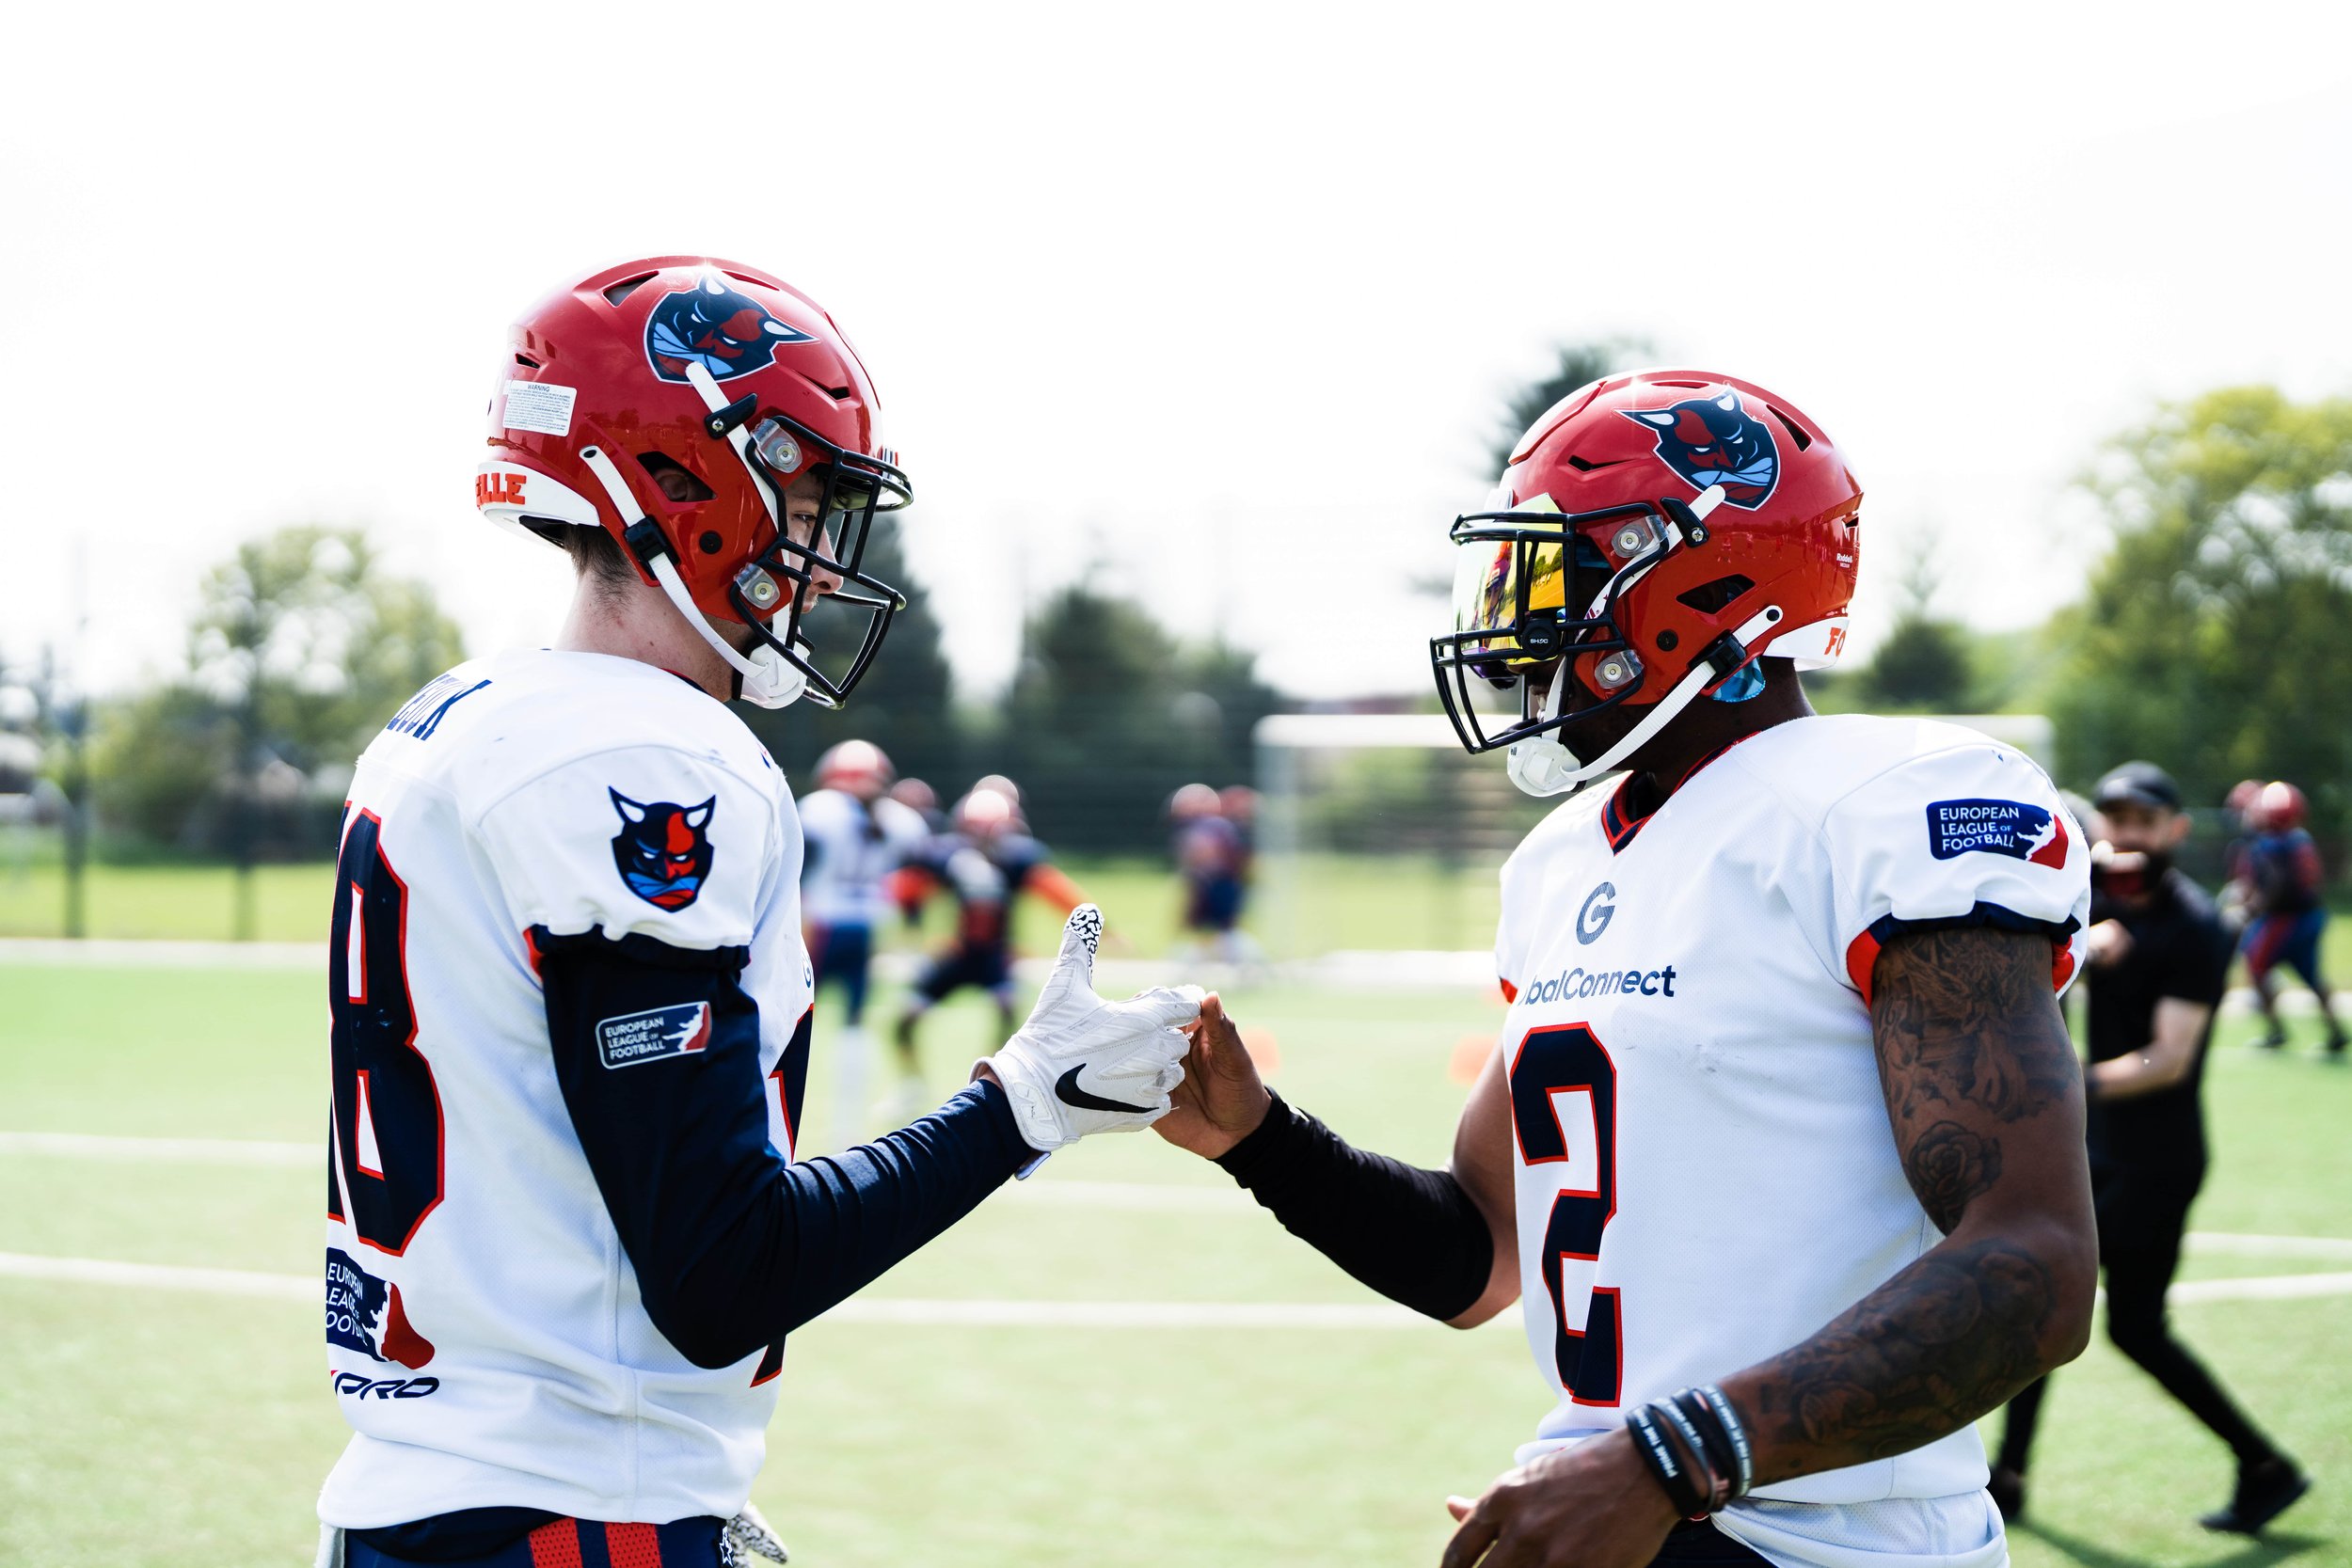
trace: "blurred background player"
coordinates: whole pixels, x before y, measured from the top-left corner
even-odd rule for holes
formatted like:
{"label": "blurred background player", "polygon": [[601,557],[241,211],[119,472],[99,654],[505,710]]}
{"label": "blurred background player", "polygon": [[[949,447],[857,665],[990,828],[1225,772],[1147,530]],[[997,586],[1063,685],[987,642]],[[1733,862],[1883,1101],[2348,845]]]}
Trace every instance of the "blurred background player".
{"label": "blurred background player", "polygon": [[2320,948],[2328,915],[2323,900],[2325,873],[2317,847],[2304,826],[2305,803],[2301,791],[2291,783],[2274,782],[2262,785],[2246,810],[2249,833],[2234,870],[2247,916],[2242,949],[2259,1006],[2268,1027],[2258,1044],[2275,1050],[2286,1044],[2286,1033],[2278,1012],[2275,971],[2281,963],[2302,978],[2315,995],[2327,1032],[2326,1049],[2331,1058],[2343,1059],[2346,1037],[2333,1008],[2331,993],[2320,972]]}
{"label": "blurred background player", "polygon": [[924,780],[917,778],[903,778],[892,786],[889,793],[893,800],[914,812],[921,818],[928,832],[933,833],[946,831],[947,819],[940,808],[936,791]]}
{"label": "blurred background player", "polygon": [[905,906],[934,887],[946,890],[957,906],[955,932],[948,945],[934,956],[915,982],[894,1031],[901,1076],[890,1101],[893,1115],[900,1105],[920,1105],[924,1096],[917,1035],[927,1012],[958,990],[970,986],[986,991],[996,1005],[1000,1037],[1012,1027],[1011,918],[1013,899],[1025,890],[1043,897],[1065,913],[1086,901],[1086,895],[1050,862],[1048,849],[1029,835],[1014,796],[1004,792],[1009,782],[993,775],[975,785],[955,806],[951,831],[911,847],[893,881],[892,894]]}
{"label": "blurred background player", "polygon": [[1182,891],[1181,927],[1186,937],[1178,951],[1180,958],[1190,962],[1207,955],[1226,963],[1240,963],[1247,956],[1237,926],[1244,901],[1248,847],[1238,825],[1226,816],[1219,792],[1204,783],[1184,784],[1171,798],[1168,812],[1173,831],[1171,847]]}
{"label": "blurred background player", "polygon": [[841,989],[845,1021],[834,1059],[835,1143],[852,1143],[864,1130],[872,1040],[863,1026],[875,936],[890,907],[885,881],[906,854],[930,836],[926,824],[915,812],[889,796],[895,774],[887,755],[869,741],[849,738],[829,749],[816,763],[817,788],[797,801],[805,843],[802,877],[803,930],[819,995],[830,980]]}
{"label": "blurred background player", "polygon": [[[2209,1373],[2169,1333],[2165,1307],[2189,1212],[2207,1170],[2201,1096],[2203,1059],[2226,981],[2232,943],[2209,896],[2171,863],[2191,824],[2173,779],[2154,764],[2132,761],[2106,773],[2094,793],[2093,898],[2089,934],[2087,1124],[2101,1264],[2106,1274],[2108,1334],[2116,1345],[2231,1448],[2240,1469],[2233,1501],[2201,1521],[2208,1528],[2252,1533],[2304,1493],[2309,1481],[2243,1415]],[[2007,1518],[2023,1513],[2027,1461],[2047,1379],[2013,1396],[1990,1488]]]}

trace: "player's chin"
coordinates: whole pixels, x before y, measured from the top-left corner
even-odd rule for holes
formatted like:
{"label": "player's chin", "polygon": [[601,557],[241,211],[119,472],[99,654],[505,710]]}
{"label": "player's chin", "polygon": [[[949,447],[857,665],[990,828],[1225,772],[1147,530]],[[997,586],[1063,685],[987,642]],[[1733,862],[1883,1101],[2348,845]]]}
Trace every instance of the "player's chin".
{"label": "player's chin", "polygon": [[[1581,713],[1579,705],[1568,706],[1567,721],[1553,735],[1581,764],[1600,757],[1628,736],[1648,711],[1646,707],[1633,707],[1627,704]],[[1581,706],[1588,710],[1598,701],[1588,698]]]}
{"label": "player's chin", "polygon": [[708,615],[708,624],[721,639],[738,652],[748,656],[758,643],[757,634],[752,626],[742,623]]}

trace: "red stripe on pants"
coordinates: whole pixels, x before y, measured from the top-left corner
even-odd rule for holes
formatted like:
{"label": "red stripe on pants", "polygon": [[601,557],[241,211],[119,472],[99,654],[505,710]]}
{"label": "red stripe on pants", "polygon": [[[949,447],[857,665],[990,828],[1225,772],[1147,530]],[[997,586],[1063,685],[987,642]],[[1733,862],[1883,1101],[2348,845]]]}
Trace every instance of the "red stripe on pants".
{"label": "red stripe on pants", "polygon": [[663,1568],[657,1528],[649,1523],[609,1523],[604,1526],[608,1553],[612,1568]]}
{"label": "red stripe on pants", "polygon": [[577,1520],[567,1518],[555,1521],[532,1530],[527,1538],[531,1548],[532,1568],[583,1568]]}

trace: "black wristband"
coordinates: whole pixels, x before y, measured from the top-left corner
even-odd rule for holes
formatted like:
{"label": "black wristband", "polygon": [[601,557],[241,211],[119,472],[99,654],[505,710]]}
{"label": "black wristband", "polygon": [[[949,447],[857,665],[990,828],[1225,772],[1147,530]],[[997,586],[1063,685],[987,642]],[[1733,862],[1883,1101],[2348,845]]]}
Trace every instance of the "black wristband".
{"label": "black wristband", "polygon": [[1661,1425],[1645,1407],[1637,1407],[1627,1412],[1627,1425],[1633,1436],[1636,1449],[1679,1515],[1693,1520],[1706,1518],[1705,1498],[1700,1495],[1697,1482],[1680,1464]]}
{"label": "black wristband", "polygon": [[1716,1412],[1709,1405],[1701,1389],[1689,1388],[1672,1397],[1672,1405],[1687,1422],[1692,1433],[1702,1443],[1708,1465],[1725,1483],[1725,1502],[1743,1494],[1746,1489],[1736,1449]]}
{"label": "black wristband", "polygon": [[1687,1471],[1692,1475],[1694,1488],[1703,1497],[1702,1510],[1709,1514],[1721,1510],[1729,1500],[1732,1471],[1726,1466],[1719,1465],[1708,1450],[1703,1436],[1676,1401],[1657,1401],[1645,1408],[1682,1442]]}
{"label": "black wristband", "polygon": [[1715,1417],[1718,1426],[1732,1452],[1734,1471],[1733,1497],[1745,1496],[1754,1486],[1753,1449],[1738,1410],[1717,1386],[1706,1385],[1694,1390],[1709,1413]]}
{"label": "black wristband", "polygon": [[1356,1279],[1402,1305],[1443,1322],[1458,1318],[1484,1295],[1492,1273],[1495,1244],[1486,1218],[1451,1172],[1426,1170],[1351,1146],[1312,1117],[1273,1094],[1263,1121],[1216,1162],[1293,1233],[1321,1251]]}

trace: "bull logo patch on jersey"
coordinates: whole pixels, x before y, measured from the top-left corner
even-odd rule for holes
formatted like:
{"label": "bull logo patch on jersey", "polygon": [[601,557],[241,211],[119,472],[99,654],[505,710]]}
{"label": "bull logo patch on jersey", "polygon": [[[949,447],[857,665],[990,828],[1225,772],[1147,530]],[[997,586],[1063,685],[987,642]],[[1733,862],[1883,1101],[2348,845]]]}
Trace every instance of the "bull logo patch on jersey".
{"label": "bull logo patch on jersey", "polygon": [[1925,807],[1931,852],[1937,860],[1949,860],[1969,852],[1990,852],[2044,866],[2063,867],[2070,846],[2063,816],[2038,805],[1997,799],[1961,799],[1932,802]]}
{"label": "bull logo patch on jersey", "polygon": [[813,338],[775,318],[763,305],[729,286],[717,276],[706,274],[696,286],[674,291],[657,302],[646,323],[645,349],[650,365],[663,381],[685,383],[689,364],[701,364],[719,382],[769,367],[779,345],[813,341]]}
{"label": "bull logo patch on jersey", "polygon": [[1778,451],[1770,428],[1746,411],[1737,392],[1727,388],[1718,393],[1685,400],[1660,410],[1622,410],[1626,417],[1655,431],[1657,456],[1698,491],[1721,483],[1728,504],[1752,510],[1761,506],[1777,485]]}
{"label": "bull logo patch on jersey", "polygon": [[659,908],[674,911],[691,906],[712,870],[714,854],[706,831],[715,811],[715,796],[691,808],[670,802],[639,802],[609,787],[609,792],[624,826],[612,842],[615,864],[629,891]]}
{"label": "bull logo patch on jersey", "polygon": [[601,1064],[609,1069],[699,1053],[707,1048],[713,1028],[710,1004],[699,1001],[664,1006],[598,1021],[595,1032]]}
{"label": "bull logo patch on jersey", "polygon": [[327,1249],[325,1278],[326,1337],[330,1345],[355,1350],[379,1361],[394,1362],[416,1370],[430,1363],[436,1347],[414,1329],[403,1307],[398,1287],[368,1272],[342,1249]]}

